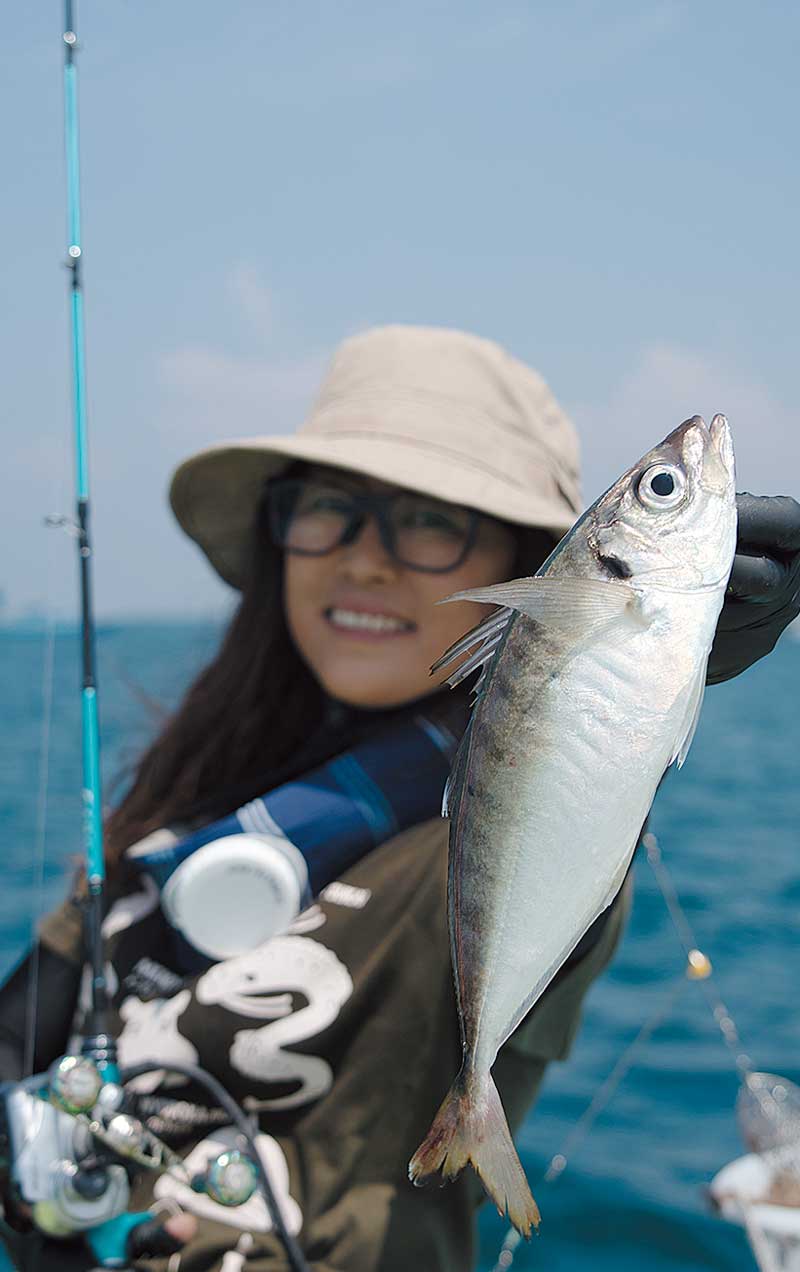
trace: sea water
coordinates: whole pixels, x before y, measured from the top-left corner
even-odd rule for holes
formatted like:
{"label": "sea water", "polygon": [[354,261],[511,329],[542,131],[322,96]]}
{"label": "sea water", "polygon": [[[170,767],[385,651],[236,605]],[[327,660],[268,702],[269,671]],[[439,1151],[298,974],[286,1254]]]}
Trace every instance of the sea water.
{"label": "sea water", "polygon": [[[641,1026],[660,1011],[686,962],[647,860],[635,866],[636,895],[631,921],[616,960],[587,999],[582,1030],[567,1062],[552,1065],[539,1101],[516,1139],[543,1216],[541,1236],[518,1248],[512,1268],[562,1272],[690,1272],[755,1268],[744,1234],[712,1215],[704,1191],[715,1171],[742,1151],[733,1112],[738,1080],[700,983],[686,981],[663,1023],[634,1054],[632,1065],[587,1135],[578,1138],[556,1183],[541,1182],[549,1160],[567,1146],[569,1134]],[[800,643],[788,635],[770,657],[734,682],[710,688],[690,756],[682,772],[669,776],[658,796],[651,822],[699,945],[714,965],[713,989],[727,1005],[755,1067],[800,1081],[800,1023],[796,1009],[800,954],[800,721],[798,710]],[[4,630],[0,634],[0,805],[4,886],[0,891],[0,974],[12,965],[29,943],[34,914],[58,902],[80,845],[79,661],[77,635],[62,630],[50,644],[45,632]],[[210,625],[139,624],[104,628],[98,638],[106,798],[111,798],[164,714],[214,647],[219,633]],[[487,1206],[480,1219],[480,1272],[493,1269],[507,1225]],[[48,739],[44,706],[52,664],[52,702]],[[40,760],[46,739],[49,759],[46,774]],[[36,845],[45,849],[40,881]]]}

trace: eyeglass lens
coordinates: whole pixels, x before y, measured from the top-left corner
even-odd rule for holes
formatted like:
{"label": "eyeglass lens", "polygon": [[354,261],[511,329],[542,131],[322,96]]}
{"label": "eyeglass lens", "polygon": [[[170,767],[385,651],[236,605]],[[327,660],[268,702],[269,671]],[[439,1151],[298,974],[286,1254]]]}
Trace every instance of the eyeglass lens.
{"label": "eyeglass lens", "polygon": [[350,534],[358,533],[368,510],[375,510],[388,534],[391,547],[398,560],[409,566],[436,571],[451,568],[461,560],[469,542],[473,523],[473,514],[466,510],[415,494],[360,496],[334,485],[312,480],[276,483],[272,495],[274,510],[273,525],[279,545],[290,551],[311,555],[324,555],[344,542]]}

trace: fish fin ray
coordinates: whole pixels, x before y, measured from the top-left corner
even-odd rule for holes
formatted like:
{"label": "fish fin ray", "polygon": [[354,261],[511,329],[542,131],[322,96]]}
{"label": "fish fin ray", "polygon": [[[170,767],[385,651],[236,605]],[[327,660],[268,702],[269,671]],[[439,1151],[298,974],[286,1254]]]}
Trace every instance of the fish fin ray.
{"label": "fish fin ray", "polygon": [[[605,580],[575,577],[551,577],[546,575],[517,579],[483,588],[471,589],[454,594],[441,603],[467,600],[479,603],[499,605],[526,615],[542,625],[572,632],[579,628],[582,635],[615,620],[626,617],[643,622],[640,595],[636,588],[620,580]],[[498,618],[493,614],[487,623]]]}
{"label": "fish fin ray", "polygon": [[449,687],[454,688],[476,670],[481,669],[481,675],[474,688],[473,692],[477,695],[481,686],[488,665],[502,637],[502,632],[497,636],[485,639],[482,643],[464,663],[446,679]]}
{"label": "fish fin ray", "polygon": [[476,670],[482,668],[481,675],[472,692],[477,696],[485,678],[487,667],[504,636],[508,626],[514,617],[514,610],[505,606],[499,612],[491,614],[449,647],[431,667],[432,674],[449,665],[469,650],[473,651],[467,659],[448,676],[446,682],[450,688],[454,688]]}
{"label": "fish fin ray", "polygon": [[538,1228],[540,1215],[514,1145],[497,1088],[490,1074],[479,1084],[472,1071],[463,1066],[436,1115],[428,1134],[409,1163],[409,1179],[418,1185],[440,1169],[445,1179],[454,1179],[467,1164],[471,1164],[501,1215],[506,1216],[522,1235],[529,1238],[532,1227]]}

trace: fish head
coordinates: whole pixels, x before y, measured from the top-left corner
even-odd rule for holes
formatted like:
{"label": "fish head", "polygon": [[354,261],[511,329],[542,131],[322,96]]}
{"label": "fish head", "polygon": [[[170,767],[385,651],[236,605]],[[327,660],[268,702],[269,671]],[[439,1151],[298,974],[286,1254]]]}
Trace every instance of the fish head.
{"label": "fish head", "polygon": [[597,502],[587,515],[586,533],[594,557],[610,574],[646,585],[679,591],[708,590],[724,587],[732,566],[736,537],[735,472],[732,438],[726,417],[717,414],[708,427],[700,416],[689,418],[631,467]]}

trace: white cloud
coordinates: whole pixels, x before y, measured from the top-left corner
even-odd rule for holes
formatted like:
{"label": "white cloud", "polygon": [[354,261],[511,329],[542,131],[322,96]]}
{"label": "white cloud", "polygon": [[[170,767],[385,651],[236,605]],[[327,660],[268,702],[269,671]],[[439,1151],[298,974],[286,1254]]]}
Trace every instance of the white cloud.
{"label": "white cloud", "polygon": [[757,493],[798,493],[800,465],[800,413],[782,403],[756,375],[713,358],[666,342],[646,346],[605,402],[571,402],[569,406],[582,440],[585,495],[591,500],[669,431],[690,415],[701,414],[708,421],[715,412],[724,412],[731,422],[737,458],[737,487]]}
{"label": "white cloud", "polygon": [[240,263],[230,269],[224,285],[232,308],[249,329],[249,350],[230,351],[203,345],[183,345],[160,356],[158,378],[165,395],[162,432],[181,448],[180,459],[186,452],[223,439],[245,435],[294,432],[306,414],[319,385],[330,353],[308,350],[287,355],[275,349],[276,305],[272,294],[254,267]]}
{"label": "white cloud", "polygon": [[[103,384],[95,412],[101,425],[91,431],[91,474],[97,610],[102,617],[130,614],[217,613],[231,606],[233,594],[217,580],[198,550],[177,530],[166,503],[166,486],[173,466],[207,444],[241,435],[294,432],[303,419],[320,382],[329,353],[304,350],[289,353],[278,347],[276,305],[257,271],[245,263],[229,269],[221,291],[237,340],[231,351],[214,345],[182,345],[159,354],[149,375],[141,374],[135,397],[117,402],[115,385]],[[68,422],[59,418],[46,435],[17,428],[14,439],[14,465],[4,476],[5,505],[18,547],[6,562],[0,584],[10,614],[32,607],[61,615],[73,615],[76,605],[74,548],[64,536],[41,528],[45,513],[72,514],[74,502],[71,443]],[[112,428],[102,426],[111,405],[115,408]]]}
{"label": "white cloud", "polygon": [[192,445],[198,447],[211,442],[242,435],[293,432],[303,419],[321,379],[328,356],[314,353],[287,358],[279,358],[266,352],[262,356],[227,353],[205,347],[185,347],[163,356],[160,366],[161,382],[168,392],[167,413],[172,434],[190,434]]}
{"label": "white cloud", "polygon": [[246,264],[238,264],[231,269],[227,279],[227,290],[234,306],[242,312],[255,332],[262,334],[266,338],[272,334],[274,327],[274,301],[270,289],[263,283],[256,268]]}

